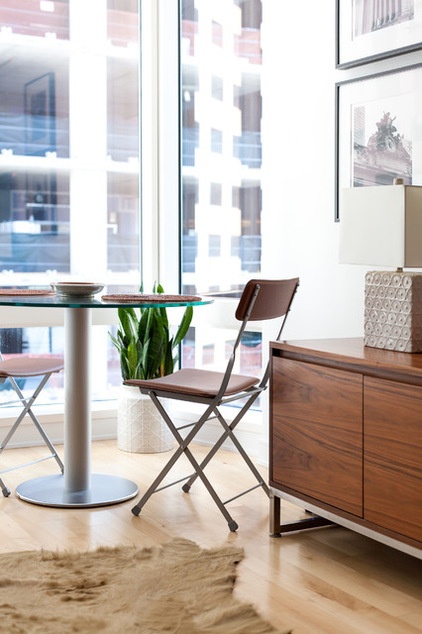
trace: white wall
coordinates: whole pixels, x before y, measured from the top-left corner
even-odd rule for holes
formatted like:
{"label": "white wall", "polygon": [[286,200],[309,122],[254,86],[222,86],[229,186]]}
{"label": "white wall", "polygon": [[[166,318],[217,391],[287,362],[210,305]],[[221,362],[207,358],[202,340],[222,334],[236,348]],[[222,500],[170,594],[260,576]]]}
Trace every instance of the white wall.
{"label": "white wall", "polygon": [[334,223],[335,82],[395,67],[407,63],[422,62],[422,52],[348,70],[335,70],[335,0],[303,0],[296,2],[264,0],[263,67],[263,100],[264,114],[263,145],[264,149],[263,222],[263,276],[300,276],[301,284],[285,332],[285,338],[290,339],[363,336],[363,314],[364,274],[368,267],[338,264],[339,223]]}

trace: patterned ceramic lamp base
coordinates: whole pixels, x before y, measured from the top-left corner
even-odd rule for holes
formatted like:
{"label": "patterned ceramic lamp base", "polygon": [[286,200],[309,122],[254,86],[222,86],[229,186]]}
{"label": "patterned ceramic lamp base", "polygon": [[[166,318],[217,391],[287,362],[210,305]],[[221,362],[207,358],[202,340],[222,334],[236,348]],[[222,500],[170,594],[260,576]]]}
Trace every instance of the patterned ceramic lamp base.
{"label": "patterned ceramic lamp base", "polygon": [[371,271],[366,274],[365,285],[364,342],[366,346],[411,353],[422,352],[422,274],[399,271]]}

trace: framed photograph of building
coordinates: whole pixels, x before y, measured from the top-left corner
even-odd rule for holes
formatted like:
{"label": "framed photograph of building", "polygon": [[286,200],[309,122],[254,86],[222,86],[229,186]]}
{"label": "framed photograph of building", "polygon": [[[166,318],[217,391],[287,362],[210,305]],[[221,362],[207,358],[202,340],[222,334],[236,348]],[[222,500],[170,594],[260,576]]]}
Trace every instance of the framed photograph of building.
{"label": "framed photograph of building", "polygon": [[337,0],[336,5],[337,38],[336,55],[336,67],[341,68],[347,68],[420,49],[422,48],[422,0],[390,0],[384,3],[377,0]]}
{"label": "framed photograph of building", "polygon": [[25,138],[26,155],[39,156],[44,156],[48,152],[56,151],[55,119],[55,85],[53,73],[47,73],[25,84],[24,89]]}
{"label": "framed photograph of building", "polygon": [[339,201],[340,193],[343,188],[383,185],[391,185],[396,177],[402,178],[404,184],[422,185],[422,118],[420,114],[420,106],[422,99],[422,64],[337,83],[336,88],[335,211],[335,219],[340,220]]}

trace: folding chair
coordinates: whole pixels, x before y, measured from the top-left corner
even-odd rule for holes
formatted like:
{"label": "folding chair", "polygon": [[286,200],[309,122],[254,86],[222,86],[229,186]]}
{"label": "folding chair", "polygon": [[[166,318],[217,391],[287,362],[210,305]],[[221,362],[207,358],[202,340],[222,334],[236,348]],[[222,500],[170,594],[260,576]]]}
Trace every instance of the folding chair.
{"label": "folding chair", "polygon": [[[0,352],[0,383],[4,383],[7,379],[18,396],[14,399],[0,404],[1,407],[9,406],[18,403],[22,404],[22,410],[3,440],[0,446],[0,455],[8,444],[26,415],[29,415],[37,429],[50,451],[50,455],[36,460],[0,471],[0,474],[52,458],[56,460],[62,473],[64,472],[64,465],[50,439],[32,409],[35,401],[52,374],[64,370],[63,358],[58,356],[43,357],[39,355],[20,354],[4,360]],[[34,378],[41,377],[31,396],[25,397],[18,383],[20,379]],[[0,476],[0,486],[5,497],[10,496],[10,491]]]}
{"label": "folding chair", "polygon": [[[237,531],[238,525],[225,507],[228,503],[253,490],[260,487],[269,495],[268,486],[235,435],[234,430],[261,393],[267,388],[269,376],[269,361],[261,378],[233,373],[237,350],[248,322],[282,318],[277,338],[279,340],[299,282],[299,278],[285,280],[252,280],[247,283],[241,296],[235,315],[236,319],[242,322],[226,368],[224,372],[209,371],[200,369],[181,369],[169,375],[151,380],[125,380],[124,384],[138,386],[141,392],[149,395],[171,431],[179,445],[165,466],[132,510],[133,515],[138,515],[152,494],[187,479],[181,490],[188,492],[198,476],[203,483],[226,520],[231,531]],[[223,502],[203,471],[218,450],[229,437],[257,480],[258,484]],[[196,422],[177,427],[162,404],[161,398],[179,400],[202,404],[206,408]],[[206,422],[212,419],[218,419],[223,429],[222,434],[199,465],[189,447],[191,443]],[[194,469],[193,474],[166,485],[160,486],[167,474],[184,453]],[[227,422],[220,410],[221,406],[241,399],[246,399],[231,423]],[[191,428],[184,438],[180,432],[185,433],[186,428]]]}

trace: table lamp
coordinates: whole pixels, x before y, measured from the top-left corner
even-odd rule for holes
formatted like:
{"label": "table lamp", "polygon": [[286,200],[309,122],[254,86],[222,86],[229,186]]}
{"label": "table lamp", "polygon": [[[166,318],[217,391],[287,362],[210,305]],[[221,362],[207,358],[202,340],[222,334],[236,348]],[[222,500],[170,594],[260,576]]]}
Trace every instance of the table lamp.
{"label": "table lamp", "polygon": [[422,272],[411,272],[403,269],[422,268],[422,187],[401,184],[403,179],[395,179],[393,186],[379,186],[357,187],[343,190],[340,202],[340,263],[361,264],[383,267],[392,267],[393,270],[377,270],[367,272],[365,278],[364,340],[366,346],[411,353],[422,352]]}

